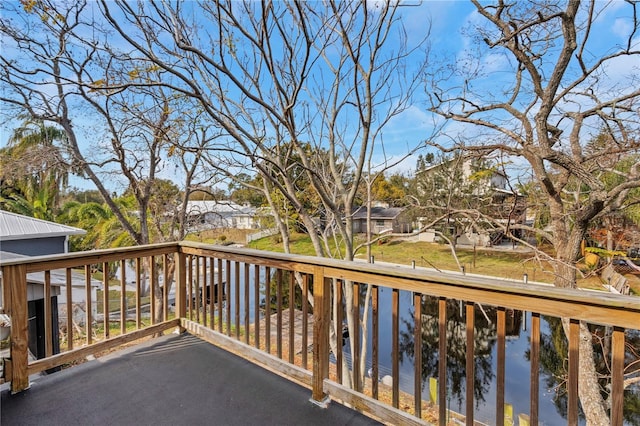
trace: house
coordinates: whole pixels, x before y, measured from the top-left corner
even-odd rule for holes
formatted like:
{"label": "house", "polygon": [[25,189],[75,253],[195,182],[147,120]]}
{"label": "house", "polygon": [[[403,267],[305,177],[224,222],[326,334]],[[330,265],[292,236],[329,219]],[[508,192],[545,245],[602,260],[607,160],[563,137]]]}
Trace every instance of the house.
{"label": "house", "polygon": [[75,235],[83,235],[87,233],[84,230],[51,222],[0,210],[0,250],[3,251],[30,256],[34,256],[65,253],[69,252],[69,237]]}
{"label": "house", "polygon": [[214,200],[205,200],[193,201],[187,202],[186,218],[189,230],[199,230],[219,228],[254,229],[259,228],[259,222],[256,217],[257,209],[251,206],[245,205],[241,206],[231,201],[227,200],[218,201]]}
{"label": "house", "polygon": [[[19,259],[27,257],[68,253],[69,249],[69,237],[75,235],[85,235],[85,230],[0,210],[0,259],[7,260]],[[43,358],[45,354],[44,327],[44,288],[45,278],[44,273],[28,273],[27,280],[28,308],[29,316],[29,349],[36,358]],[[52,301],[51,312],[52,324],[58,324],[67,311],[66,300],[66,270],[61,270],[51,271],[50,278]],[[74,300],[86,300],[85,276],[81,273],[72,270],[72,291],[74,295]],[[59,351],[58,327],[53,327],[53,336],[52,347],[55,354]],[[97,299],[97,288],[102,284],[98,281],[92,279],[90,283],[93,302]],[[2,292],[0,292],[0,306],[2,306]],[[97,304],[92,302],[93,311]]]}
{"label": "house", "polygon": [[[487,159],[457,155],[436,164],[426,165],[416,171],[420,195],[428,201],[424,205],[434,205],[432,210],[440,212],[446,211],[453,212],[448,219],[437,224],[419,239],[426,241],[435,241],[439,232],[456,239],[456,243],[487,246],[500,243],[504,235],[500,228],[516,223],[526,223],[526,207],[524,198],[516,191],[509,187],[509,181],[504,171]],[[455,211],[480,211],[487,220],[475,220],[472,224],[468,216],[456,215]],[[421,230],[435,219],[427,214],[418,219]]]}
{"label": "house", "polygon": [[[404,208],[377,206],[371,208],[370,216],[371,220],[371,233],[376,234],[381,234],[386,232],[401,233],[411,232],[412,228],[411,223],[405,219],[403,214]],[[367,208],[363,206],[357,209],[353,215],[353,229],[354,233],[365,233],[367,230]]]}
{"label": "house", "polygon": [[483,195],[490,192],[496,192],[504,194],[513,192],[508,189],[508,179],[505,173],[498,168],[492,166],[484,160],[468,157],[467,158],[457,156],[456,157],[434,164],[426,166],[416,171],[416,175],[420,176],[423,183],[423,190],[428,190],[424,186],[424,181],[428,180],[434,183],[445,183],[434,189],[441,191],[445,190],[460,191],[464,190],[475,195]]}

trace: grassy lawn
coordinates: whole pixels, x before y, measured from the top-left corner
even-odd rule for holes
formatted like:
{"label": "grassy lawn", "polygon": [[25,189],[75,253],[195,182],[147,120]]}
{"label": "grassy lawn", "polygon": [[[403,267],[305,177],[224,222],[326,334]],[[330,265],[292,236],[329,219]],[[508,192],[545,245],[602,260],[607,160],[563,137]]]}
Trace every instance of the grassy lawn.
{"label": "grassy lawn", "polygon": [[[120,284],[117,282],[117,290],[109,289],[109,312],[120,312]],[[126,305],[128,309],[136,307],[136,298],[135,291],[126,291]],[[96,308],[98,313],[104,313],[104,308],[103,304],[104,298],[102,289],[97,289],[97,304]],[[141,305],[145,305],[149,303],[151,297],[145,296],[141,298]],[[112,282],[109,286],[116,286]]]}
{"label": "grassy lawn", "polygon": [[[518,280],[522,280],[527,273],[529,281],[552,283],[553,279],[551,268],[535,260],[532,253],[524,253],[517,251],[502,251],[480,248],[475,251],[468,248],[459,248],[457,252],[458,258],[467,273],[486,275]],[[394,240],[386,243],[372,246],[372,254],[376,263],[383,262],[410,265],[414,262],[417,267],[428,267],[442,270],[459,271],[448,245],[434,243]],[[292,235],[292,252],[297,254],[310,255],[315,255],[310,239],[302,234]],[[272,251],[283,252],[282,244],[278,236],[272,236],[251,243],[250,248]],[[591,276],[578,281],[581,288],[598,289],[603,289],[599,277]],[[365,248],[356,253],[356,258],[364,259],[366,255]],[[640,291],[640,283],[637,289]]]}

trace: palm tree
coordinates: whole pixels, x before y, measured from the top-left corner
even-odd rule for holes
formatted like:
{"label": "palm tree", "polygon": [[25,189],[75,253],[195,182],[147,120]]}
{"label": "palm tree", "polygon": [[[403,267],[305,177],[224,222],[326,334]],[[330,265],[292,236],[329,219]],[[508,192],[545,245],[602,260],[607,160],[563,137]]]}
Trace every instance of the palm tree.
{"label": "palm tree", "polygon": [[[94,202],[82,203],[75,201],[69,201],[63,206],[59,219],[67,224],[78,227],[87,231],[87,233],[80,241],[74,242],[76,250],[89,250],[99,248],[110,248],[136,245],[131,236],[126,232],[113,212],[106,204]],[[123,208],[123,211],[130,211],[131,207],[131,201],[125,197],[120,197],[114,201]]]}
{"label": "palm tree", "polygon": [[48,187],[43,187],[35,191],[33,190],[27,191],[23,194],[19,192],[12,192],[7,196],[0,196],[0,207],[5,210],[31,217],[44,220],[53,221],[55,217],[53,209],[55,203],[52,195]]}
{"label": "palm tree", "polygon": [[[41,218],[52,219],[54,211],[57,207],[62,192],[68,183],[70,168],[64,157],[64,146],[66,139],[64,131],[56,127],[46,125],[40,120],[26,120],[21,126],[15,129],[5,148],[0,149],[0,185],[2,189],[3,207],[17,212],[33,216],[37,213]],[[30,208],[24,204],[32,204]]]}

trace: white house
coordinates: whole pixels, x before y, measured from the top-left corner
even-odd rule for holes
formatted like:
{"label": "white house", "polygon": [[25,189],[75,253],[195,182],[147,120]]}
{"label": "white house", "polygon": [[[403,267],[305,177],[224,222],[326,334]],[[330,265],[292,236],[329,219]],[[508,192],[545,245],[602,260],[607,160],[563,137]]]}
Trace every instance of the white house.
{"label": "white house", "polygon": [[242,206],[228,200],[217,201],[213,200],[192,201],[187,202],[187,223],[189,228],[193,230],[200,230],[218,228],[255,229],[259,227],[259,223],[256,217],[257,208],[246,205]]}

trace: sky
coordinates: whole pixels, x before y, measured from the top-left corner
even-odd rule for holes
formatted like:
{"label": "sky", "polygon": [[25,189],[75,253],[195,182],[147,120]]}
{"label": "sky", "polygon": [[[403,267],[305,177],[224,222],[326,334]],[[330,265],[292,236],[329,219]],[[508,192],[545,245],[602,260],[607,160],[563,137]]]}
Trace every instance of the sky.
{"label": "sky", "polygon": [[[500,81],[504,78],[509,79],[511,75],[507,70],[511,66],[502,56],[490,54],[484,56],[481,64],[469,60],[468,54],[476,49],[475,41],[468,31],[469,25],[480,21],[480,17],[471,3],[466,1],[426,1],[421,3],[415,2],[406,2],[401,14],[410,45],[422,40],[427,32],[431,63],[435,66],[467,62],[470,68],[476,67],[487,74],[486,78],[480,80],[480,85],[499,87]],[[385,154],[394,158],[402,158],[406,153],[408,148],[417,145],[421,141],[434,137],[435,130],[441,130],[444,124],[441,118],[435,117],[428,112],[427,94],[425,90],[419,89],[412,105],[404,112],[390,121],[383,131],[382,136],[385,143]],[[595,42],[591,48],[594,55],[609,48],[610,44],[622,41],[631,24],[625,2],[617,0],[610,3],[598,2],[598,6],[608,5],[605,11],[599,15],[592,31],[592,38]],[[633,67],[639,67],[637,60],[631,60],[627,58],[619,61],[607,71],[610,78],[613,83]],[[92,129],[92,118],[78,114],[77,126],[86,128],[79,133],[86,139],[83,144],[89,144],[95,133]],[[454,139],[461,135],[468,135],[469,129],[455,123],[445,125],[446,134],[439,140]],[[0,147],[5,146],[16,120],[5,121],[6,117],[2,116],[4,124],[0,130]],[[392,169],[396,171],[409,174],[415,167],[417,155],[413,155]],[[91,188],[90,184],[77,179],[72,179],[71,185],[83,188]],[[11,46],[3,41],[3,55],[11,54]],[[370,2],[369,9],[374,12],[378,2]],[[460,82],[452,80],[442,83],[454,85]],[[381,162],[382,152],[378,151],[377,157]]]}

